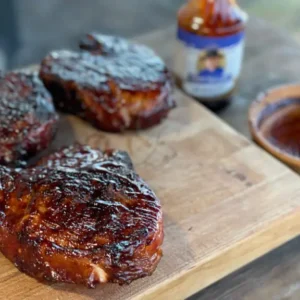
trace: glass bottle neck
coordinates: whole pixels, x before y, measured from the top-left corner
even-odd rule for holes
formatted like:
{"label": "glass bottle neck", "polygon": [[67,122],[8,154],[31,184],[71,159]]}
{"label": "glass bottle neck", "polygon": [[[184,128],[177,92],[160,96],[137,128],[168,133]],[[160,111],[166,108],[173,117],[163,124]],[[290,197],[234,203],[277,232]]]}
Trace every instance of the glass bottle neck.
{"label": "glass bottle neck", "polygon": [[247,18],[246,14],[242,11],[235,0],[191,0],[191,3],[194,7],[195,11],[198,11],[198,15],[202,17],[205,22],[206,20],[215,21],[218,19],[222,23],[230,23],[235,20],[240,20],[246,22]]}
{"label": "glass bottle neck", "polygon": [[191,3],[195,8],[202,10],[201,11],[213,10],[218,11],[225,11],[234,6],[235,8],[237,5],[237,4],[236,0],[191,0],[190,4]]}

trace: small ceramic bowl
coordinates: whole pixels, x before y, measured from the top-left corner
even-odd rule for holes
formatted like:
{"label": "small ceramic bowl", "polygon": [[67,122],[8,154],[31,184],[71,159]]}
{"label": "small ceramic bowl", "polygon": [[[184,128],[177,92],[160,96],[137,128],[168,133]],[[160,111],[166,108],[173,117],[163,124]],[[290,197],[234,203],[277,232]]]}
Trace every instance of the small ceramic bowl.
{"label": "small ceramic bowl", "polygon": [[250,131],[255,142],[267,151],[282,161],[298,171],[300,171],[300,84],[295,84],[293,85],[287,85],[268,90],[268,91],[260,95],[252,104],[249,110],[249,121]]}

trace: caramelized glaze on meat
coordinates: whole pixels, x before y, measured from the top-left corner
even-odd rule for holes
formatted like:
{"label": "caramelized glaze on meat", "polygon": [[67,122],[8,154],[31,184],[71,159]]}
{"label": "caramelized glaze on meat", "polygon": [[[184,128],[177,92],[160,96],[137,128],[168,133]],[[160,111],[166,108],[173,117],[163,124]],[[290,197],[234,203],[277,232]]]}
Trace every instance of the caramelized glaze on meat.
{"label": "caramelized glaze on meat", "polygon": [[40,280],[85,284],[92,288],[97,283],[114,282],[123,284],[150,274],[154,271],[162,255],[161,248],[163,237],[162,212],[159,200],[143,180],[133,171],[131,161],[127,153],[111,150],[104,152],[76,144],[60,151],[40,161],[35,167],[24,170],[0,167],[0,249],[7,258],[13,262],[18,269]]}
{"label": "caramelized glaze on meat", "polygon": [[145,46],[133,44],[122,38],[93,34],[89,34],[80,44],[82,52],[59,51],[51,53],[43,60],[40,75],[46,86],[52,94],[57,107],[62,111],[80,116],[99,128],[108,131],[122,131],[126,129],[140,129],[152,126],[160,122],[175,105],[172,95],[172,82],[170,73],[161,59],[151,50]]}
{"label": "caramelized glaze on meat", "polygon": [[0,75],[0,163],[8,165],[25,165],[24,159],[35,154],[48,146],[52,139],[55,132],[58,117],[55,112],[51,97],[36,74],[10,72],[10,73]]}

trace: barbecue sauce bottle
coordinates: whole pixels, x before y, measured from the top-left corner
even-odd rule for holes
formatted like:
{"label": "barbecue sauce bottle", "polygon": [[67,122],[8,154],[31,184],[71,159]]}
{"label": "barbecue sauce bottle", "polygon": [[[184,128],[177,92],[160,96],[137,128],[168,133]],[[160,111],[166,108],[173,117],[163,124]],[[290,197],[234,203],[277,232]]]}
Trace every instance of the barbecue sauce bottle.
{"label": "barbecue sauce bottle", "polygon": [[218,111],[224,108],[230,103],[241,69],[244,50],[244,44],[245,28],[247,20],[247,14],[240,9],[235,0],[190,0],[179,10],[178,17],[178,30],[177,34],[178,42],[175,59],[175,71],[180,86],[189,94],[214,111]]}

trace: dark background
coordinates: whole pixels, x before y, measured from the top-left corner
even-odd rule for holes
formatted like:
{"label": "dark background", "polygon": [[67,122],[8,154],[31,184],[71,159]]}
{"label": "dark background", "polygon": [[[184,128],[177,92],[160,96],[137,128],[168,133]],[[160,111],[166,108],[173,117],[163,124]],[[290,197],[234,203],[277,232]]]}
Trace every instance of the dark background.
{"label": "dark background", "polygon": [[128,37],[141,34],[156,29],[166,26],[175,21],[177,10],[184,0],[65,0],[0,0],[0,44],[4,51],[8,60],[7,64],[9,68],[26,65],[37,62],[48,52],[53,49],[76,47],[76,43],[81,35],[92,30],[105,33],[122,35]]}
{"label": "dark background", "polygon": [[[48,52],[54,49],[75,47],[76,43],[81,35],[91,30],[130,37],[148,32],[152,30],[162,28],[176,21],[176,13],[179,8],[187,0],[0,0],[0,69],[6,64],[10,68],[22,66],[37,62]],[[238,0],[242,7],[251,14],[262,17],[288,29],[299,28],[300,22],[300,5],[299,0]]]}

